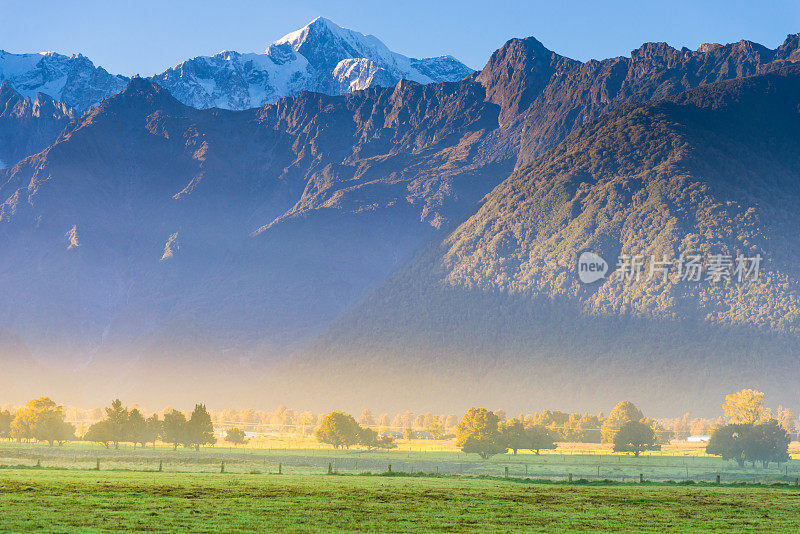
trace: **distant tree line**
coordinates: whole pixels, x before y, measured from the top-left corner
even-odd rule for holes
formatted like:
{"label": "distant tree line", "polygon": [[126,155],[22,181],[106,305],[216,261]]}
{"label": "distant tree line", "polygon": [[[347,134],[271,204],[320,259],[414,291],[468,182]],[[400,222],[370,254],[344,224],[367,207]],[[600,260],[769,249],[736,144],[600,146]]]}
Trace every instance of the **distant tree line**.
{"label": "distant tree line", "polygon": [[150,442],[154,447],[157,440],[170,444],[176,449],[180,445],[197,449],[204,445],[210,445],[216,443],[211,416],[203,404],[196,405],[188,420],[182,412],[174,410],[165,413],[162,420],[155,413],[146,419],[137,408],[128,410],[120,400],[116,399],[105,410],[105,418],[90,426],[84,437],[85,440],[103,444],[107,449],[112,445],[117,449],[122,442],[133,443],[134,449],[138,443],[143,447]]}
{"label": "distant tree line", "polygon": [[189,419],[182,413],[174,410],[165,413],[163,420],[154,414],[147,418],[136,408],[127,409],[119,399],[115,400],[105,410],[103,419],[91,425],[83,435],[76,437],[76,426],[66,421],[63,407],[46,396],[30,401],[13,413],[8,410],[0,411],[0,437],[24,441],[34,441],[48,442],[51,446],[78,439],[99,443],[109,448],[126,442],[144,447],[149,443],[155,444],[157,440],[172,444],[175,449],[179,445],[196,448],[216,443],[211,417],[204,404],[197,404]]}
{"label": "distant tree line", "polygon": [[313,433],[319,441],[337,448],[365,447],[369,450],[395,448],[395,437],[437,439],[452,438],[463,451],[487,458],[495,454],[528,450],[535,452],[556,448],[556,442],[612,443],[614,452],[631,452],[637,457],[642,451],[657,450],[673,437],[684,438],[691,434],[710,437],[705,452],[738,462],[741,467],[747,462],[766,464],[787,461],[794,416],[790,410],[779,407],[774,414],[765,406],[763,393],[747,389],[727,396],[723,405],[724,416],[713,422],[684,415],[674,420],[654,420],[647,417],[630,401],[619,402],[608,416],[549,411],[507,419],[504,410],[490,411],[484,408],[472,408],[460,419],[453,415],[415,414],[408,409],[392,418],[386,413],[377,417],[369,410],[364,410],[357,420],[349,414],[336,411],[317,416],[308,412],[296,412],[282,406],[273,412],[259,412],[251,410],[210,413],[203,404],[197,404],[188,418],[183,412],[172,409],[146,416],[136,407],[128,408],[117,398],[105,409],[91,411],[96,422],[79,432],[73,424],[67,421],[65,408],[46,397],[31,400],[16,411],[0,410],[0,437],[24,441],[37,440],[54,445],[78,439],[118,448],[120,443],[145,446],[159,441],[172,445],[196,448],[215,443],[214,422],[228,429],[222,433],[227,442],[238,445],[247,442],[246,432],[223,418],[295,425],[300,424],[301,433]]}
{"label": "distant tree line", "polygon": [[[240,410],[226,409],[209,413],[216,428],[246,430],[253,433],[274,432],[307,435],[312,435],[325,414],[315,414],[309,411],[297,411],[280,405],[276,410],[266,411],[250,409]],[[547,410],[537,413],[516,415],[513,419],[521,420],[525,426],[538,425],[546,427],[554,436],[556,441],[590,443],[612,442],[613,433],[619,425],[604,414],[572,413],[555,410]],[[455,428],[461,417],[451,414],[416,413],[407,410],[393,414],[386,413],[376,414],[365,408],[356,419],[362,427],[375,429],[379,432],[390,429],[412,437],[422,437],[436,439],[455,437]],[[650,420],[659,443],[666,443],[672,439],[685,439],[690,436],[709,436],[714,430],[723,426],[729,422],[729,417],[721,416],[715,419],[693,418],[687,413],[679,417]],[[77,425],[76,432],[80,437],[84,435],[89,425],[105,417],[105,408],[96,408],[88,410],[64,406],[63,410],[66,420]],[[792,411],[779,406],[776,411],[770,413],[788,433],[797,436],[797,421]],[[3,411],[0,411],[0,437],[8,437],[8,432],[3,432]],[[508,419],[503,410],[493,411],[502,422]],[[172,408],[157,412],[161,418]],[[148,414],[152,412],[137,408],[141,413]],[[13,409],[8,409],[8,414],[13,418]]]}

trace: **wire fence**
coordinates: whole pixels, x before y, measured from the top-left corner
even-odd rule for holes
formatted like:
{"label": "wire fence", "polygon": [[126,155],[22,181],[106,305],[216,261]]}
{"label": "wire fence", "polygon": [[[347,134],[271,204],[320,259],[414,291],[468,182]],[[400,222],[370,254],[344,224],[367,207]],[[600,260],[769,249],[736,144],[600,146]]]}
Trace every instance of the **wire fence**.
{"label": "wire fence", "polygon": [[302,449],[242,449],[214,447],[196,451],[166,447],[109,449],[85,445],[67,445],[63,447],[17,446],[0,447],[0,467],[9,468],[71,469],[80,470],[121,470],[142,472],[195,473],[226,473],[250,475],[284,474],[288,475],[331,474],[395,474],[400,473],[438,475],[484,476],[562,481],[575,480],[608,480],[629,482],[641,480],[715,482],[719,479],[726,482],[779,482],[796,483],[800,473],[800,460],[792,460],[781,465],[773,464],[766,469],[749,465],[743,468],[715,457],[633,456],[571,452],[542,454],[499,455],[483,461],[476,456],[452,452],[388,451],[375,452]]}

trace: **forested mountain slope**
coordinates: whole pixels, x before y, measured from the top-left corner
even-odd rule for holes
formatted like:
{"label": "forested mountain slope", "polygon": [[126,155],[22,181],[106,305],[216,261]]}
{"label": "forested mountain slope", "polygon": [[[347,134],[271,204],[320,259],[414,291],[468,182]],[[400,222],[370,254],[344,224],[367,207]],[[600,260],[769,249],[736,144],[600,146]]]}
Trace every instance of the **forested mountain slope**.
{"label": "forested mountain slope", "polygon": [[[515,173],[490,193],[475,214],[371,295],[291,365],[287,372],[320,373],[341,398],[357,402],[378,396],[388,404],[413,406],[414,399],[436,399],[451,406],[469,402],[529,409],[532,403],[583,409],[629,397],[656,413],[693,407],[713,409],[724,392],[750,384],[769,391],[777,403],[791,400],[798,375],[798,327],[800,319],[798,206],[800,188],[800,71],[791,65],[774,73],[704,86],[661,101],[623,107],[575,131],[565,142]],[[681,280],[675,268],[663,276],[620,281],[614,272],[619,255],[638,255],[675,258],[697,254],[703,258],[705,270],[699,282]],[[711,255],[764,257],[757,280],[706,280]],[[607,277],[592,284],[580,283],[575,269],[580,252],[592,250],[611,264]]]}

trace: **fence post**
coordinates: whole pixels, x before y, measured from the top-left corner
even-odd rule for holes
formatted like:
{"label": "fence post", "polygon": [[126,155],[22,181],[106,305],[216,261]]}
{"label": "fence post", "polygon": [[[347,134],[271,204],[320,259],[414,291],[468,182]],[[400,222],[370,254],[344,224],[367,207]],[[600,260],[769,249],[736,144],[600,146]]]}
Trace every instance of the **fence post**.
{"label": "fence post", "polygon": [[720,484],[721,478],[720,474],[716,475],[716,484]]}
{"label": "fence post", "polygon": [[328,464],[328,467],[327,474],[329,474],[329,475],[333,473],[332,464],[330,461]]}
{"label": "fence post", "polygon": [[527,477],[528,474],[528,464],[525,464],[525,473]]}
{"label": "fence post", "polygon": [[282,463],[280,462],[279,461],[278,472],[279,475],[282,474]]}
{"label": "fence post", "polygon": [[163,460],[160,460],[159,463],[158,471],[161,472],[163,471]]}
{"label": "fence post", "polygon": [[387,472],[390,473],[392,473],[392,464],[390,464],[392,463],[388,464],[388,468]]}
{"label": "fence post", "polygon": [[439,473],[439,469],[438,465],[436,466],[435,467],[435,474],[438,475]]}
{"label": "fence post", "polygon": [[568,482],[572,483],[573,477],[572,473],[569,473],[568,476]]}
{"label": "fence post", "polygon": [[37,462],[36,466],[37,468],[41,468],[41,459],[39,458],[37,458]]}
{"label": "fence post", "polygon": [[504,473],[504,478],[509,478],[509,467],[507,466],[505,466]]}
{"label": "fence post", "polygon": [[221,463],[220,472],[221,473],[225,473],[225,464],[224,459]]}
{"label": "fence post", "polygon": [[100,460],[98,457],[96,460],[96,470],[99,471],[100,471]]}

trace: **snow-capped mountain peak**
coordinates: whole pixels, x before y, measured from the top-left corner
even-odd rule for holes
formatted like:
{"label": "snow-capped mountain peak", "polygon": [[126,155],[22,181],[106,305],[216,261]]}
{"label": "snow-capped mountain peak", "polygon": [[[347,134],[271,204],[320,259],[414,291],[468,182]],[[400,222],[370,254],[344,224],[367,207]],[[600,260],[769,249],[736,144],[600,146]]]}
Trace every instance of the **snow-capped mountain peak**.
{"label": "snow-capped mountain peak", "polygon": [[18,93],[24,97],[34,99],[38,93],[43,93],[77,110],[85,110],[111,95],[122,90],[126,86],[128,79],[122,76],[111,75],[101,67],[97,67],[87,58],[80,53],[69,56],[51,52],[16,54],[0,50],[0,82],[9,81]]}
{"label": "snow-capped mountain peak", "polygon": [[[451,56],[421,59],[410,58],[392,51],[376,37],[342,27],[323,17],[318,17],[305,26],[273,42],[264,53],[243,53],[226,50],[212,56],[197,56],[151,78],[157,83],[168,90],[181,102],[197,108],[215,107],[238,110],[271,104],[281,98],[305,91],[319,92],[334,95],[362,89],[375,85],[391,85],[403,79],[424,83],[461,80],[473,71]],[[110,74],[81,54],[67,56],[52,52],[14,54],[0,50],[0,82],[8,80],[22,96],[33,99],[41,92],[79,111],[84,111],[125,88],[129,78]]]}
{"label": "snow-capped mountain peak", "polygon": [[306,26],[288,34],[274,42],[273,45],[289,44],[294,50],[309,58],[317,57],[321,60],[333,61],[337,63],[343,59],[354,58],[362,58],[391,60],[393,54],[384,43],[374,36],[364,34],[342,27],[323,17],[317,17]]}
{"label": "snow-capped mountain peak", "polygon": [[317,17],[306,26],[288,34],[272,43],[263,54],[248,54],[226,51],[213,56],[202,56],[191,59],[155,77],[155,81],[168,89],[182,102],[197,108],[217,107],[231,109],[243,109],[271,104],[280,98],[296,94],[301,91],[312,91],[335,95],[363,89],[373,85],[391,85],[402,79],[425,83],[461,80],[473,71],[451,56],[422,59],[415,59],[393,52],[376,37],[342,27],[323,17]]}

